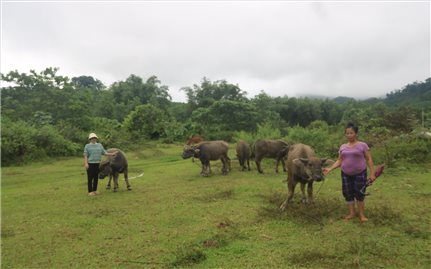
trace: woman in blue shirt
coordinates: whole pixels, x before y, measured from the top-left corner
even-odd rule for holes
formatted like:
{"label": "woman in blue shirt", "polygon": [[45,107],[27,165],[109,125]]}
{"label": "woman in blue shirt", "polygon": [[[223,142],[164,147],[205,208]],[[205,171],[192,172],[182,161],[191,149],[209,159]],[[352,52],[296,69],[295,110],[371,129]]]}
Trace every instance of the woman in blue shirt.
{"label": "woman in blue shirt", "polygon": [[86,144],[84,150],[84,165],[87,171],[88,185],[88,195],[93,196],[97,194],[99,167],[102,157],[102,155],[111,156],[115,156],[116,153],[109,153],[104,149],[103,145],[97,142],[98,136],[94,133],[90,133],[89,137],[90,143]]}

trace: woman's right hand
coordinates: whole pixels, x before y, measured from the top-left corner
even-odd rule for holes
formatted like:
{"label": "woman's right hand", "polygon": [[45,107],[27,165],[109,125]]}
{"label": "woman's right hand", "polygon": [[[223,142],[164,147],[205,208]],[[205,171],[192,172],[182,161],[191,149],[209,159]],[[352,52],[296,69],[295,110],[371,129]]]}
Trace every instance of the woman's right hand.
{"label": "woman's right hand", "polygon": [[85,163],[84,166],[87,171],[89,167],[88,163]]}
{"label": "woman's right hand", "polygon": [[329,168],[324,168],[323,171],[322,170],[324,176],[325,176],[331,172],[331,169]]}

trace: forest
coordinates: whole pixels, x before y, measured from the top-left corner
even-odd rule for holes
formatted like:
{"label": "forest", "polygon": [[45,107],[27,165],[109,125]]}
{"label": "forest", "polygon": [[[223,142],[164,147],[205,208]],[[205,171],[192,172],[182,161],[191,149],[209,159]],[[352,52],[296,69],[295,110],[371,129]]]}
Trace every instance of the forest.
{"label": "forest", "polygon": [[169,93],[169,87],[165,85],[154,75],[146,79],[133,74],[123,81],[118,81],[108,86],[92,76],[66,77],[57,74],[59,69],[51,67],[39,72],[32,70],[27,74],[14,71],[1,75],[1,166],[18,165],[45,159],[72,156],[81,156],[83,147],[87,142],[88,133],[96,132],[105,148],[114,147],[131,150],[143,147],[147,142],[183,144],[192,134],[200,134],[208,140],[220,139],[233,143],[240,139],[253,143],[256,139],[263,138],[283,139],[290,143],[303,142],[314,147],[319,154],[335,157],[339,146],[344,141],[343,128],[348,121],[359,125],[360,138],[376,149],[376,160],[390,165],[410,163],[423,163],[431,161],[431,140],[429,136],[431,124],[431,77],[421,82],[413,82],[398,89],[389,89],[385,98],[373,98],[361,100],[345,97],[318,99],[303,97],[271,96],[263,91],[252,98],[247,97],[247,92],[236,85],[224,80],[213,81],[205,77],[198,83],[181,89],[187,96],[187,103],[173,102]]}

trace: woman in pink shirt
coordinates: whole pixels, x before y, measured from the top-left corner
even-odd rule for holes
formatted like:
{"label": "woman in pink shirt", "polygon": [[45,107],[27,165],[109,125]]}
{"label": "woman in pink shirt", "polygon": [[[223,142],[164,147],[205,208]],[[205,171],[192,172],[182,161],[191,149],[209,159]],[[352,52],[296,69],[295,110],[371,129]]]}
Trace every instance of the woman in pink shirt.
{"label": "woman in pink shirt", "polygon": [[343,195],[347,203],[349,210],[349,214],[345,217],[346,221],[351,219],[356,215],[355,211],[354,200],[356,200],[359,211],[359,217],[361,221],[368,221],[368,219],[365,215],[364,192],[360,191],[366,185],[367,177],[367,164],[370,170],[370,180],[375,181],[375,176],[373,160],[367,144],[358,140],[357,136],[358,132],[358,127],[351,123],[349,123],[345,129],[345,135],[348,141],[348,143],[341,145],[339,152],[339,156],[336,162],[331,167],[323,169],[323,174],[326,175],[335,169],[341,166],[342,187]]}

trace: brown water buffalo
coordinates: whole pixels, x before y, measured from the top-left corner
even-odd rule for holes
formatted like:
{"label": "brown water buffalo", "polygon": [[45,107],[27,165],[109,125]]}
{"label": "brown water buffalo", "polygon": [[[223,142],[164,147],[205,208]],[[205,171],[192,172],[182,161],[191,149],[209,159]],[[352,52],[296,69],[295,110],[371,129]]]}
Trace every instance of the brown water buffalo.
{"label": "brown water buffalo", "polygon": [[289,150],[289,147],[287,143],[281,140],[270,140],[262,139],[256,141],[253,148],[253,153],[257,167],[259,173],[263,173],[260,163],[263,158],[272,158],[276,159],[276,168],[275,170],[278,174],[278,167],[280,160],[282,163],[284,173],[286,170],[284,160]]}
{"label": "brown water buffalo", "polygon": [[248,171],[250,171],[250,165],[249,161],[250,157],[250,147],[248,143],[242,140],[241,140],[237,142],[236,150],[237,156],[238,159],[243,172],[246,168],[246,164],[245,166],[246,162],[247,164]]}
{"label": "brown water buffalo", "polygon": [[185,145],[182,155],[183,159],[192,157],[199,158],[202,164],[201,175],[205,176],[209,176],[211,172],[210,161],[218,160],[220,159],[223,165],[222,172],[225,176],[227,174],[230,168],[230,159],[228,156],[228,144],[224,141],[205,141],[195,145],[191,146]]}
{"label": "brown water buffalo", "polygon": [[[322,181],[324,178],[322,171],[324,165],[328,165],[333,163],[333,161],[328,159],[322,159],[317,157],[314,151],[310,146],[303,144],[294,144],[289,151],[287,160],[288,176],[287,180],[288,184],[288,193],[287,198],[280,207],[283,211],[286,208],[293,197],[295,187],[297,183],[301,183],[302,201],[305,203],[313,201],[313,185],[314,181]],[[305,186],[307,183],[308,201],[305,194]]]}
{"label": "brown water buffalo", "polygon": [[190,145],[197,144],[204,141],[204,138],[202,136],[198,135],[194,135],[192,136],[187,140],[186,145]]}
{"label": "brown water buffalo", "polygon": [[117,192],[118,188],[118,178],[120,173],[123,173],[127,187],[130,192],[131,186],[128,180],[128,165],[127,158],[121,150],[115,148],[111,148],[106,151],[111,152],[117,152],[115,156],[107,156],[107,159],[101,162],[99,166],[99,179],[102,179],[109,175],[109,180],[106,188],[109,189],[111,188],[111,182],[112,176],[114,179],[114,192]]}

